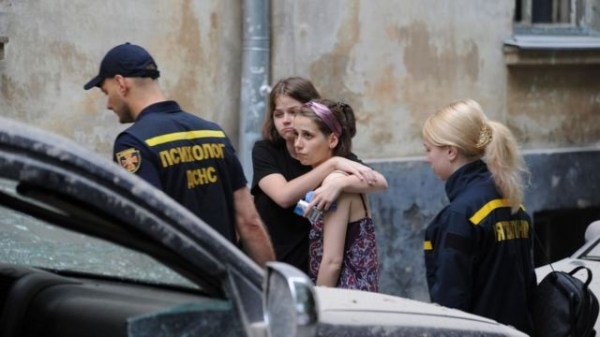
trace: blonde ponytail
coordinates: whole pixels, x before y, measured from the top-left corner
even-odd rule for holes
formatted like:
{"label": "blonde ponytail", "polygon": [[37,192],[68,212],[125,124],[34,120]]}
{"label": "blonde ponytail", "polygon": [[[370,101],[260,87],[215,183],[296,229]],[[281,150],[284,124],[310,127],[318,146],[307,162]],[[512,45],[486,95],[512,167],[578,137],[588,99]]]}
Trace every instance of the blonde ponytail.
{"label": "blonde ponytail", "polygon": [[488,120],[479,103],[470,99],[457,101],[439,110],[427,119],[422,130],[422,136],[436,146],[456,146],[466,158],[471,161],[481,159],[485,161],[491,173],[498,191],[504,199],[508,199],[513,212],[517,211],[521,204],[523,196],[522,174],[528,172],[516,141],[510,130],[501,123]]}
{"label": "blonde ponytail", "polygon": [[504,125],[498,122],[492,121],[488,121],[488,127],[492,130],[490,143],[485,147],[484,158],[500,193],[504,198],[509,200],[513,213],[517,211],[522,202],[523,194],[523,174],[528,172],[518,146],[516,139],[508,128]]}

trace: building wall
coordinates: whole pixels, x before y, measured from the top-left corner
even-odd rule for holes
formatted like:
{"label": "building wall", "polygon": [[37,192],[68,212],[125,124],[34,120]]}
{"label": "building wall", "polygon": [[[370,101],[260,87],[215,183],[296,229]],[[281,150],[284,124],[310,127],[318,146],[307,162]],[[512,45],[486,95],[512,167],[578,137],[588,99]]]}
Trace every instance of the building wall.
{"label": "building wall", "polygon": [[600,107],[600,64],[571,64],[565,65],[517,66],[508,68],[508,82],[507,105],[508,124],[524,146],[529,149],[546,149],[576,146],[598,147],[600,143],[600,126],[598,122]]}
{"label": "building wall", "polygon": [[[354,141],[354,151],[386,175],[390,190],[371,195],[382,260],[382,291],[427,300],[422,257],[422,234],[427,223],[447,202],[442,185],[421,160],[423,151],[420,128],[427,116],[453,100],[469,97],[479,101],[491,118],[506,123],[515,133],[528,154],[534,184],[526,192],[525,206],[531,211],[569,207],[597,207],[598,171],[600,82],[598,63],[585,58],[574,64],[557,64],[552,57],[542,56],[542,65],[507,65],[503,42],[513,35],[514,1],[362,0],[281,0],[271,1],[271,81],[297,74],[311,79],[325,97],[342,100],[356,108],[359,131]],[[99,90],[84,91],[81,86],[98,72],[99,62],[109,48],[127,41],[143,45],[156,57],[161,73],[161,83],[167,95],[178,101],[186,110],[220,123],[237,144],[242,50],[242,2],[230,0],[176,1],[143,0],[89,2],[84,0],[22,1],[0,0],[0,36],[8,36],[4,58],[0,63],[0,113],[67,136],[93,150],[110,156],[113,140],[125,126],[119,125],[116,116],[105,108],[106,98]],[[596,28],[600,0],[584,0],[590,6],[584,17]]]}
{"label": "building wall", "polygon": [[503,58],[503,40],[511,35],[513,3],[506,1],[499,2],[481,1],[381,1],[336,0],[324,2],[299,2],[291,0],[273,2],[273,79],[298,74],[312,79],[324,96],[344,100],[354,107],[358,117],[358,133],[354,141],[355,151],[365,159],[398,158],[422,154],[420,127],[428,115],[451,101],[468,97],[478,100],[494,119],[507,120],[506,102],[507,84],[506,68]]}
{"label": "building wall", "polygon": [[110,48],[125,42],[140,44],[153,54],[161,72],[160,80],[166,94],[180,103],[183,108],[221,124],[237,143],[237,118],[241,62],[241,6],[239,1],[228,0],[198,1],[185,0],[172,2],[154,0],[134,1],[117,1],[111,0],[99,2],[58,0],[49,2],[41,1],[17,1],[1,0],[0,5],[0,35],[9,36],[9,41],[5,47],[5,59],[0,62],[0,96],[2,115],[12,117],[65,135],[94,150],[110,155],[114,138],[124,128],[113,113],[106,109],[106,99],[100,90],[83,91],[83,85],[97,73],[101,59]]}
{"label": "building wall", "polygon": [[[600,87],[597,64],[527,66],[507,66],[503,49],[504,41],[512,35],[513,2],[434,1],[361,1],[357,0],[305,1],[282,0],[271,3],[271,75],[273,82],[285,76],[300,75],[312,79],[324,96],[346,101],[354,107],[358,117],[358,132],[353,149],[364,159],[391,160],[419,155],[422,151],[420,128],[425,118],[438,108],[456,99],[470,97],[479,101],[490,116],[511,126],[526,149],[597,146],[600,132],[600,124],[593,122],[600,103]],[[179,101],[186,109],[221,123],[237,144],[242,40],[242,10],[240,1],[179,1],[176,6],[159,1],[131,1],[124,3],[110,0],[101,4],[59,0],[52,3],[2,0],[0,4],[0,35],[9,37],[4,60],[0,60],[0,96],[3,114],[64,134],[102,153],[109,154],[113,137],[122,129],[112,112],[106,110],[104,97],[98,90],[82,91],[82,85],[97,72],[99,61],[109,48],[126,41],[142,44],[154,54],[162,73],[161,82],[168,96]],[[598,14],[590,10],[585,13],[593,24]]]}
{"label": "building wall", "polygon": [[553,148],[594,145],[600,137],[600,124],[589,122],[596,119],[600,101],[600,83],[597,79],[598,64],[511,66],[506,64],[503,46],[505,40],[513,35],[514,2],[466,1],[439,2],[434,0],[373,2],[357,1],[299,2],[291,0],[275,2],[273,8],[273,79],[299,74],[312,79],[324,96],[345,100],[354,107],[358,115],[358,134],[355,139],[355,151],[364,159],[400,158],[421,154],[420,128],[426,117],[437,109],[454,100],[469,97],[480,102],[490,117],[510,125],[526,149]]}

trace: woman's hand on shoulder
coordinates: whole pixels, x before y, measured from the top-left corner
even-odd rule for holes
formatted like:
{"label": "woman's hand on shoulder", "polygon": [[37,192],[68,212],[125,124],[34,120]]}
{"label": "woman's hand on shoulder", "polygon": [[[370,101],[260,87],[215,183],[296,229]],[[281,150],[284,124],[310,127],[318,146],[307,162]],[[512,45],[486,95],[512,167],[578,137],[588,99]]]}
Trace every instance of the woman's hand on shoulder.
{"label": "woman's hand on shoulder", "polygon": [[343,178],[347,176],[346,172],[340,171],[334,171],[327,176],[319,188],[315,189],[312,200],[309,204],[309,208],[314,207],[320,210],[327,211],[336,200],[346,185]]}

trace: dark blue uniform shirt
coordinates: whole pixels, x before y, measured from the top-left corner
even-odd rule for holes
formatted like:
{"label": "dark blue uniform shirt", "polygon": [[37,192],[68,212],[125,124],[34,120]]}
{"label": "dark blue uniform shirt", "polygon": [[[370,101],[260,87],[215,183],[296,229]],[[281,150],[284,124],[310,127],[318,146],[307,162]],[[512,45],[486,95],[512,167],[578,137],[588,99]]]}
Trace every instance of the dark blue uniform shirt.
{"label": "dark blue uniform shirt", "polygon": [[506,199],[502,199],[496,188],[486,164],[480,160],[462,167],[451,175],[446,183],[446,192],[450,202],[434,219],[426,230],[424,245],[428,285],[432,302],[449,307],[491,318],[501,323],[511,325],[524,332],[532,334],[533,328],[531,313],[533,293],[536,283],[532,254],[532,229],[530,216],[521,208],[513,215]]}
{"label": "dark blue uniform shirt", "polygon": [[225,133],[218,125],[183,111],[175,101],[164,101],[149,106],[142,111],[133,125],[118,135],[114,147],[114,160],[125,168],[146,180],[186,207],[231,241],[235,242],[235,228],[233,192],[247,185],[241,166]]}

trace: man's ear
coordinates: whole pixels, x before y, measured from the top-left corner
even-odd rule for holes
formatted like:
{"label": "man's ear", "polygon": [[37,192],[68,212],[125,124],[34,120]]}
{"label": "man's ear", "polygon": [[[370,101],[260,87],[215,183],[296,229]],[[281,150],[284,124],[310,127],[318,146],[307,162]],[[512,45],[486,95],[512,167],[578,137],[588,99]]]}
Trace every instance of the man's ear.
{"label": "man's ear", "polygon": [[128,91],[129,89],[129,84],[125,77],[124,77],[121,75],[116,75],[114,78],[119,87],[119,93],[124,96]]}

